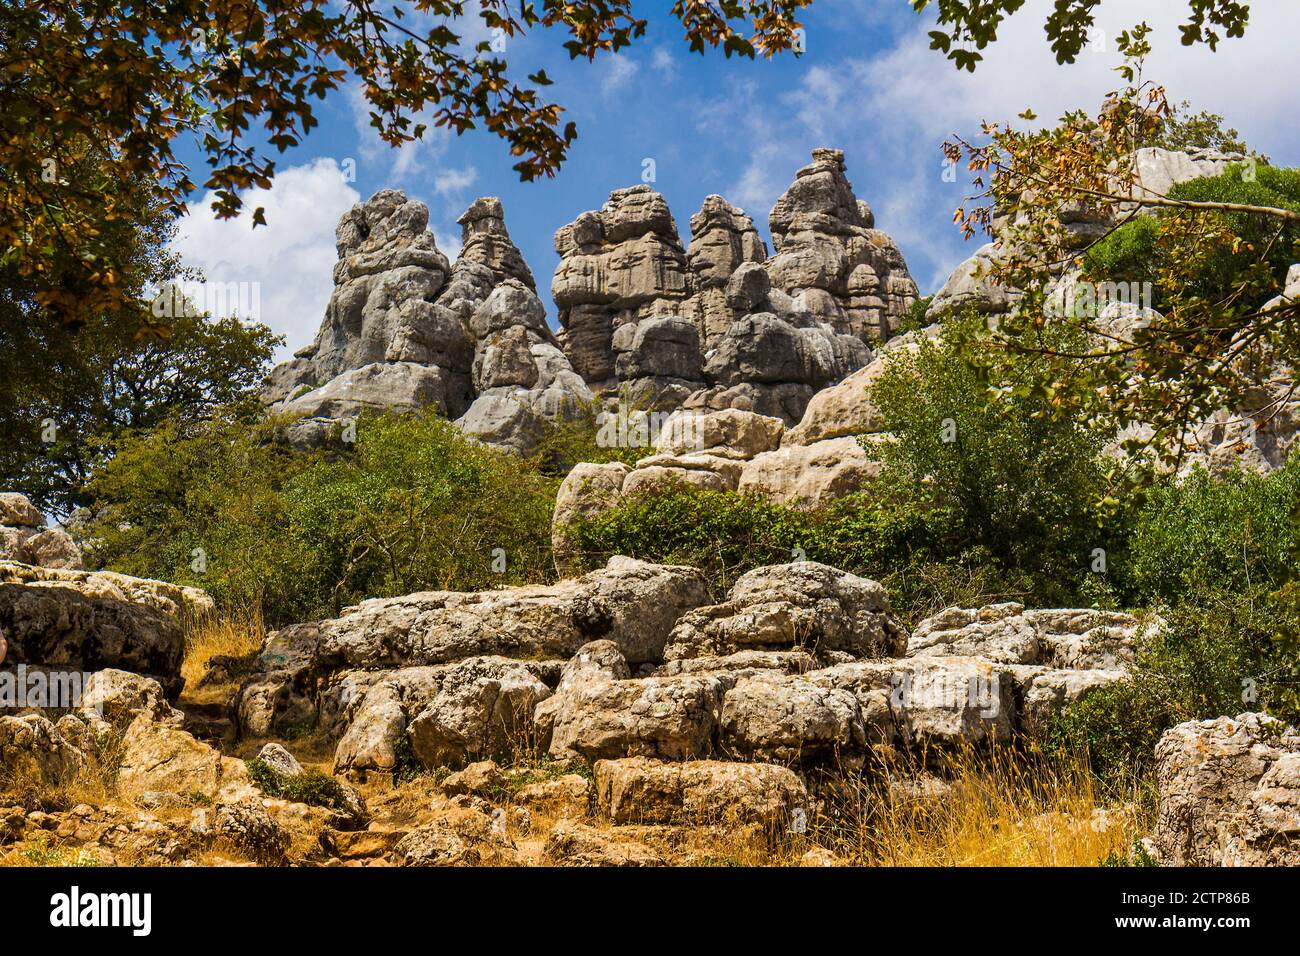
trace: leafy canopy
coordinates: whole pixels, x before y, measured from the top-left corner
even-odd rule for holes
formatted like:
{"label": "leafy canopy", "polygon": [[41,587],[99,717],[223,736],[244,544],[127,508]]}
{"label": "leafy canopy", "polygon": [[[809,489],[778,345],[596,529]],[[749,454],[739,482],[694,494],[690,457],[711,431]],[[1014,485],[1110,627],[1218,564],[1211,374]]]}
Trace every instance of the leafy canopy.
{"label": "leafy canopy", "polygon": [[[297,145],[317,125],[316,104],[348,83],[355,83],[371,108],[371,124],[391,146],[421,138],[429,122],[459,133],[479,126],[506,140],[522,179],[555,174],[578,133],[539,92],[552,81],[541,69],[521,80],[510,73],[503,49],[510,39],[537,27],[563,32],[568,56],[590,58],[625,47],[647,29],[628,0],[545,0],[515,4],[494,0],[424,0],[377,5],[361,0],[175,0],[166,4],[121,3],[116,0],[34,0],[0,7],[0,249],[0,263],[34,276],[43,273],[56,249],[66,250],[82,267],[74,288],[46,290],[45,301],[70,311],[121,303],[125,268],[107,235],[111,224],[131,215],[131,184],[143,179],[156,183],[160,202],[178,216],[196,185],[172,148],[180,136],[195,136],[210,169],[202,185],[216,194],[216,215],[230,218],[241,209],[240,190],[271,185],[275,155]],[[693,51],[721,47],[728,56],[770,56],[796,46],[796,13],[812,0],[677,0],[672,9]],[[477,29],[490,37],[477,43],[463,39]]]}
{"label": "leafy canopy", "polygon": [[[930,32],[931,48],[942,51],[960,68],[972,71],[983,57],[980,52],[995,42],[1003,22],[1023,7],[1026,0],[911,0],[913,8],[919,12],[934,7],[940,29]],[[1180,28],[1180,40],[1184,46],[1202,42],[1215,50],[1222,37],[1243,37],[1249,16],[1249,4],[1232,0],[1188,0],[1188,19]],[[1044,30],[1058,63],[1072,63],[1087,43],[1095,23],[1095,12],[1103,0],[1055,0],[1052,12],[1044,23]]]}
{"label": "leafy canopy", "polygon": [[[130,291],[124,281],[130,264],[119,257],[108,234],[114,222],[130,217],[129,183],[142,179],[157,183],[159,201],[177,216],[197,184],[172,147],[180,136],[196,138],[209,168],[201,186],[214,192],[216,215],[231,218],[241,209],[240,190],[271,185],[276,156],[299,144],[318,123],[316,105],[346,85],[355,85],[371,108],[370,123],[393,146],[423,137],[428,124],[460,133],[478,127],[504,139],[523,180],[556,174],[578,132],[542,91],[552,82],[543,68],[522,78],[509,68],[506,52],[511,40],[532,31],[559,33],[570,59],[616,52],[643,36],[648,25],[628,0],[396,0],[379,6],[364,0],[178,0],[163,4],[124,3],[119,0],[32,0],[0,8],[0,260],[26,274],[41,275],[58,249],[80,265],[78,275],[42,291],[43,301],[69,313],[119,304]],[[670,9],[693,53],[712,48],[750,59],[803,48],[798,16],[814,0],[675,0]],[[1023,0],[908,0],[918,13],[934,5],[940,29],[930,36],[959,68],[973,69],[1005,18],[1023,6]],[[1243,34],[1248,5],[1227,0],[1192,0],[1181,40],[1216,45],[1220,37]],[[1045,28],[1060,61],[1072,60],[1087,39],[1098,0],[1058,0]]]}

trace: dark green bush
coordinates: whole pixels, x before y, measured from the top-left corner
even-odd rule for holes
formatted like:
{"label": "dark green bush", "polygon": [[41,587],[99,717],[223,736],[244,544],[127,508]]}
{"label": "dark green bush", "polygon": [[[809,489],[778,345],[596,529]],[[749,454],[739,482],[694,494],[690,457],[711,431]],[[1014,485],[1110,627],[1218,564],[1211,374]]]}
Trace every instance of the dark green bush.
{"label": "dark green bush", "polygon": [[1130,531],[1128,556],[1112,563],[1130,604],[1176,603],[1186,594],[1213,589],[1245,590],[1253,586],[1278,586],[1294,579],[1300,571],[1300,456],[1294,456],[1283,469],[1268,475],[1236,472],[1215,480],[1200,470],[1179,481],[1167,480],[1153,490]]}
{"label": "dark green bush", "polygon": [[[1151,283],[1166,267],[1170,256],[1179,254],[1162,244],[1162,225],[1181,212],[1138,218],[1124,225],[1089,250],[1084,261],[1085,272],[1095,281]],[[1220,176],[1200,178],[1173,186],[1169,194],[1172,198],[1194,201],[1226,202],[1300,210],[1300,170],[1261,165],[1253,167],[1237,166]],[[1254,299],[1237,302],[1238,310],[1251,311],[1281,289],[1287,270],[1295,260],[1300,236],[1300,227],[1289,223],[1279,233],[1275,218],[1234,212],[1213,214],[1244,242],[1261,254],[1269,250],[1265,260],[1272,282],[1260,282]],[[1229,245],[1209,256],[1193,281],[1180,285],[1179,296],[1197,296],[1207,302],[1220,302],[1247,277],[1246,271],[1257,258]],[[1163,290],[1154,285],[1152,306],[1158,310],[1165,306]]]}
{"label": "dark green bush", "polygon": [[979,548],[1007,574],[1032,580],[1031,600],[1054,603],[1077,599],[1085,580],[1094,573],[1098,549],[1108,553],[1117,547],[1119,520],[1102,508],[1110,482],[1101,451],[1113,433],[1108,422],[1060,412],[1054,394],[1013,381],[990,381],[971,355],[982,340],[982,324],[970,319],[953,322],[941,342],[923,338],[916,353],[899,353],[878,380],[871,395],[895,441],[864,443],[882,465],[881,484],[912,500],[914,508],[940,507],[952,523],[945,558]]}
{"label": "dark green bush", "polygon": [[315,769],[309,769],[295,775],[285,776],[278,773],[258,757],[246,761],[246,768],[253,783],[265,794],[295,802],[340,811],[351,810],[351,802],[340,783],[335,779]]}
{"label": "dark green bush", "polygon": [[816,561],[881,581],[889,588],[895,607],[909,619],[917,620],[945,606],[1023,597],[1032,581],[1006,574],[992,556],[978,548],[965,549],[951,512],[887,495],[882,485],[838,500],[819,510],[799,511],[753,496],[681,486],[633,496],[594,518],[576,523],[570,531],[569,545],[581,554],[586,567],[600,567],[612,554],[625,554],[646,560],[692,565],[706,570],[715,599],[720,599],[737,577],[753,568],[796,560]]}

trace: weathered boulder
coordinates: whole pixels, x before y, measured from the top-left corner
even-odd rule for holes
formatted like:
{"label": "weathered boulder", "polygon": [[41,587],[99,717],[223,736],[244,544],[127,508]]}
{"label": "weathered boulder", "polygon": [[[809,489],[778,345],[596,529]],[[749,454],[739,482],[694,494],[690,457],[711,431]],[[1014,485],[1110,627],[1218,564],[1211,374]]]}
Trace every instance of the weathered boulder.
{"label": "weathered boulder", "polygon": [[28,498],[18,493],[0,492],[0,561],[13,561],[36,566],[72,569],[81,569],[82,559],[80,548],[70,534],[62,528],[46,528],[44,517]]}
{"label": "weathered boulder", "polygon": [[880,463],[869,456],[856,438],[846,436],[802,445],[784,445],[779,449],[761,454],[746,463],[738,484],[739,491],[758,495],[776,503],[811,509],[819,508],[838,498],[860,491],[880,473]]}
{"label": "weathered boulder", "polygon": [[133,720],[127,728],[121,742],[122,754],[117,776],[118,786],[123,793],[132,794],[160,791],[183,795],[201,794],[210,798],[224,791],[237,792],[251,790],[243,761],[224,756],[217,750],[169,722],[157,722],[144,715]]}
{"label": "weathered boulder", "polygon": [[800,676],[766,673],[742,678],[725,693],[721,716],[721,750],[741,758],[757,757],[788,762],[861,753],[870,739],[881,740],[883,735],[868,732],[860,702],[852,691],[814,682]]}
{"label": "weathered boulder", "polygon": [[677,759],[709,756],[713,749],[724,687],[717,677],[686,675],[680,677],[583,681],[555,694],[548,703],[550,727],[548,751],[552,759],[567,760],[579,757],[588,760],[629,756],[647,756]]}
{"label": "weathered boulder", "polygon": [[557,824],[548,836],[544,848],[544,860],[552,865],[591,867],[635,867],[662,866],[666,864],[661,856],[643,843],[615,834],[608,834],[589,825],[566,819]]}
{"label": "weathered boulder", "polygon": [[430,406],[446,413],[446,383],[440,368],[409,362],[375,363],[344,371],[320,387],[290,398],[276,407],[275,413],[293,419],[284,428],[286,439],[295,447],[312,447],[327,430],[363,413],[381,411],[407,412]]}
{"label": "weathered boulder", "polygon": [[410,722],[407,731],[414,757],[424,768],[459,767],[476,760],[528,751],[533,743],[533,711],[538,703],[551,695],[551,689],[523,664],[503,658],[473,658],[454,665],[444,674],[440,691]]}
{"label": "weathered boulder", "polygon": [[299,776],[304,773],[304,769],[299,761],[285,748],[280,744],[272,742],[264,745],[259,751],[255,759],[259,761],[279,779],[286,780]]}
{"label": "weathered boulder", "polygon": [[1015,726],[1015,680],[1009,669],[978,658],[913,659],[868,661],[840,664],[810,673],[804,679],[823,686],[851,691],[857,697],[865,726],[875,729],[873,734],[923,752],[1010,738]]}
{"label": "weathered boulder", "polygon": [[290,843],[290,835],[267,811],[257,799],[249,799],[218,803],[213,809],[209,836],[232,846],[260,863],[271,865],[283,863]]}
{"label": "weathered boulder", "polygon": [[156,678],[172,696],[181,690],[180,666],[183,654],[183,637],[178,617],[187,599],[183,590],[159,583],[113,575],[0,563],[0,630],[7,642],[6,663],[50,666],[85,672],[117,667]]}
{"label": "weathered boulder", "polygon": [[579,556],[574,554],[569,542],[569,533],[573,525],[580,520],[589,520],[617,503],[625,478],[632,468],[621,462],[604,463],[579,463],[566,475],[558,490],[552,518],[552,548],[557,569],[563,572],[572,569]]}
{"label": "weathered boulder", "polygon": [[1300,782],[1296,776],[1300,737],[1294,729],[1264,714],[1246,713],[1238,716],[1182,723],[1165,732],[1156,748],[1158,796],[1157,817],[1153,838],[1162,862],[1171,865],[1213,866],[1234,865],[1297,865],[1300,861],[1300,847],[1295,838],[1300,829]]}
{"label": "weathered boulder", "polygon": [[936,322],[950,316],[972,313],[980,315],[998,315],[1010,312],[1019,298],[1020,293],[997,280],[996,271],[1000,247],[996,243],[990,242],[977,249],[975,253],[957,266],[940,289],[932,298],[926,312],[926,322]]}
{"label": "weathered boulder", "polygon": [[558,818],[566,817],[581,818],[587,814],[590,800],[590,783],[587,777],[574,773],[561,776],[557,778],[526,785],[516,792],[513,799],[515,803],[532,811]]}
{"label": "weathered boulder", "polygon": [[765,416],[742,410],[729,408],[712,412],[677,411],[664,422],[655,446],[655,451],[662,456],[697,455],[736,460],[748,460],[761,453],[780,447],[785,424],[780,418]]}
{"label": "weathered boulder", "polygon": [[597,761],[594,767],[595,788],[600,812],[615,824],[715,823],[740,824],[756,823],[771,828],[787,825],[795,810],[808,808],[808,795],[800,779],[787,768],[770,764],[744,764],[710,760],[670,763],[637,757]]}
{"label": "weathered boulder", "polygon": [[0,764],[10,782],[24,781],[44,785],[55,785],[71,782],[84,763],[85,756],[74,738],[66,734],[46,717],[35,713],[18,716],[0,715]]}
{"label": "weathered boulder", "polygon": [[758,568],[741,576],[731,588],[726,603],[698,608],[683,615],[673,630],[664,654],[669,659],[729,654],[742,650],[781,650],[799,647],[815,655],[842,651],[854,657],[879,657],[901,653],[907,639],[906,631],[891,611],[888,594],[881,584],[812,561]]}
{"label": "weathered boulder", "polygon": [[884,430],[885,423],[879,410],[871,400],[870,390],[884,371],[888,358],[885,353],[834,385],[817,392],[809,402],[799,423],[786,431],[782,440],[782,444],[808,446],[820,441],[850,436],[879,433]]}

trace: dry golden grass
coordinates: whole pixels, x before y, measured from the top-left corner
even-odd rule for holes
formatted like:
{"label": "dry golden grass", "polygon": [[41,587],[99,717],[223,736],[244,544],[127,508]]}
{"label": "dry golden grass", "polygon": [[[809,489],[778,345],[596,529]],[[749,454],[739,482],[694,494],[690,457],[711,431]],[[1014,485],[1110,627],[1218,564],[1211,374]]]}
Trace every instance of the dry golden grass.
{"label": "dry golden grass", "polygon": [[209,661],[216,656],[242,657],[259,650],[262,645],[265,631],[259,610],[255,608],[243,611],[226,610],[187,622],[185,637],[185,651],[181,669],[187,695],[193,693],[206,672]]}
{"label": "dry golden grass", "polygon": [[1118,801],[1104,801],[1083,757],[1047,757],[1004,746],[990,752],[969,750],[952,757],[948,771],[950,786],[942,795],[916,799],[889,799],[887,782],[861,783],[862,793],[852,795],[851,809],[862,808],[829,846],[858,864],[881,866],[1095,866],[1112,855],[1126,856],[1134,841],[1150,829],[1135,782],[1131,796]]}

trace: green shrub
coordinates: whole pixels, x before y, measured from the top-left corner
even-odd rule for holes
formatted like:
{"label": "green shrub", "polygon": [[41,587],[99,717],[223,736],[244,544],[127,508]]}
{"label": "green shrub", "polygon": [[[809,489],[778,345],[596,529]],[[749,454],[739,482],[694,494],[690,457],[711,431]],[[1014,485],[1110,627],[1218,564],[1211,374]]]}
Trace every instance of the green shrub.
{"label": "green shrub", "polygon": [[[1187,214],[1182,212],[1168,212],[1152,217],[1140,217],[1124,225],[1090,249],[1084,259],[1084,270],[1094,281],[1150,282],[1170,265],[1170,257],[1181,255],[1176,244],[1163,242],[1165,227]],[[1218,177],[1203,177],[1173,186],[1169,197],[1192,201],[1226,202],[1273,207],[1300,211],[1300,170],[1261,165],[1252,167],[1236,166]],[[1255,296],[1236,303],[1238,312],[1251,312],[1282,287],[1288,267],[1295,261],[1300,235],[1300,227],[1289,223],[1279,232],[1274,218],[1241,213],[1213,213],[1243,244],[1261,254],[1268,251],[1265,261],[1269,275],[1258,280]],[[1225,245],[1207,255],[1190,282],[1180,283],[1180,297],[1196,296],[1207,302],[1220,302],[1245,278],[1257,256],[1243,254],[1239,246]],[[1152,306],[1159,310],[1165,306],[1164,291],[1154,284]]]}
{"label": "green shrub", "polygon": [[1007,576],[986,551],[963,548],[952,513],[886,494],[882,485],[838,500],[819,510],[799,511],[752,495],[706,490],[683,484],[632,496],[594,518],[577,522],[569,531],[569,545],[580,554],[586,567],[599,567],[613,554],[624,554],[651,561],[691,565],[705,569],[714,598],[719,601],[738,576],[757,567],[797,560],[815,561],[881,581],[889,589],[895,608],[914,621],[948,605],[1021,597],[1031,581]]}
{"label": "green shrub", "polygon": [[973,358],[986,334],[977,319],[950,322],[942,342],[923,337],[915,353],[897,352],[871,391],[894,441],[864,441],[868,453],[882,462],[881,484],[912,500],[912,508],[941,508],[951,522],[949,557],[978,547],[1011,576],[1032,578],[1031,600],[1055,603],[1075,599],[1097,560],[1097,548],[1108,552],[1117,547],[1119,520],[1102,509],[1110,479],[1100,452],[1113,433],[1107,421],[1062,413],[1054,394],[1013,381],[991,381]]}
{"label": "green shrub", "polygon": [[1211,589],[1244,590],[1252,586],[1278,586],[1295,578],[1300,570],[1300,454],[1279,471],[1266,475],[1236,472],[1215,480],[1200,470],[1178,481],[1168,480],[1152,491],[1144,508],[1139,512],[1129,539],[1128,557],[1114,564],[1131,604],[1176,603],[1186,594]]}
{"label": "green shrub", "polygon": [[204,587],[226,606],[259,606],[269,625],[333,614],[356,600],[433,588],[471,590],[546,579],[550,571],[549,527],[556,483],[533,465],[466,439],[450,422],[431,414],[361,419],[355,448],[343,454],[295,453],[273,439],[272,425],[229,414],[190,428],[173,422],[121,442],[90,483],[96,504],[93,560],[110,569]]}
{"label": "green shrub", "polygon": [[258,757],[246,761],[246,768],[253,783],[265,794],[295,802],[341,811],[350,811],[351,802],[339,781],[312,768],[290,776],[280,775]]}

